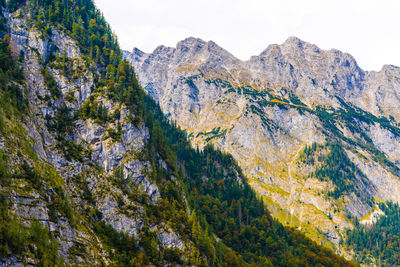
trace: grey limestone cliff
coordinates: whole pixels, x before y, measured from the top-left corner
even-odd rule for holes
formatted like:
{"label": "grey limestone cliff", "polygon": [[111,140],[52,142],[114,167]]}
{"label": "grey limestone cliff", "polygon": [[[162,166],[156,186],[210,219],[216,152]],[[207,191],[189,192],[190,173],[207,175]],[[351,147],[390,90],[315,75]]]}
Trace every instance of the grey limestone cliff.
{"label": "grey limestone cliff", "polygon": [[[179,42],[175,48],[160,46],[151,53],[145,53],[136,48],[131,52],[124,51],[124,56],[134,67],[145,90],[158,101],[164,113],[186,130],[193,144],[201,147],[210,142],[232,154],[239,163],[253,187],[268,205],[274,215],[283,222],[301,229],[314,239],[336,243],[351,224],[346,214],[360,218],[374,210],[370,200],[376,199],[399,202],[400,198],[400,156],[397,149],[400,145],[399,125],[400,119],[400,68],[385,65],[380,72],[362,70],[351,55],[334,49],[325,50],[292,36],[280,45],[272,44],[260,54],[242,62],[213,42],[191,37]],[[322,180],[313,174],[322,166],[323,162],[312,165],[304,163],[303,150],[314,143],[323,145],[333,142],[340,143],[348,158],[360,172],[350,182],[356,191],[343,193],[341,198],[331,196],[338,185],[329,180]],[[325,148],[316,153],[326,156],[330,148]]]}

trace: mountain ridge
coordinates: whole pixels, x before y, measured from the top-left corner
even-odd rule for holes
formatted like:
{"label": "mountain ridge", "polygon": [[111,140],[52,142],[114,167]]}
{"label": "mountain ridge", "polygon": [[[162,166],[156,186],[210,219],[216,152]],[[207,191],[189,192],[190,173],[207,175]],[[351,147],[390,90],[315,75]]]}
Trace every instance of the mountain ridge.
{"label": "mountain ridge", "polygon": [[[399,133],[400,111],[400,68],[386,65],[378,72],[362,70],[351,55],[335,49],[325,50],[291,36],[281,45],[270,45],[262,52],[246,61],[241,61],[229,54],[212,55],[204,45],[206,42],[191,37],[188,43],[194,46],[182,51],[176,48],[170,48],[169,55],[173,60],[158,61],[159,51],[139,56],[125,52],[124,56],[134,67],[143,88],[158,101],[164,113],[186,131],[193,145],[201,148],[210,143],[234,156],[248,178],[251,185],[272,211],[273,215],[283,223],[300,229],[316,240],[340,250],[346,249],[339,244],[353,224],[351,217],[361,218],[375,211],[375,200],[399,202],[400,184],[400,156],[396,151],[400,143]],[[203,44],[200,49],[194,48],[198,42]],[[310,219],[316,224],[310,227]]]}
{"label": "mountain ridge", "polygon": [[[387,74],[398,76],[400,72],[396,66],[390,65],[383,65],[380,71],[365,71],[360,68],[355,60],[350,54],[342,52],[336,49],[323,50],[314,45],[301,40],[296,37],[290,37],[281,45],[274,44],[270,45],[257,56],[253,56],[248,60],[243,61],[235,57],[227,51],[217,45],[213,41],[206,42],[198,38],[190,37],[179,42],[176,48],[161,46],[165,49],[168,49],[170,53],[179,50],[185,42],[194,46],[198,43],[204,45],[210,42],[214,43],[222,53],[214,59],[211,53],[207,50],[208,54],[202,49],[193,50],[191,55],[185,54],[185,55],[195,62],[197,59],[197,65],[204,64],[210,67],[223,67],[230,71],[236,69],[248,69],[250,73],[244,73],[243,76],[250,76],[250,79],[258,79],[265,83],[272,82],[295,89],[299,86],[299,81],[309,74],[317,70],[307,69],[311,63],[324,70],[323,76],[315,78],[316,86],[330,90],[341,90],[339,94],[349,97],[353,97],[351,101],[355,102],[364,109],[370,108],[366,102],[375,102],[377,106],[372,106],[374,115],[381,115],[398,117],[398,106],[393,105],[396,111],[392,113],[388,112],[379,113],[380,109],[380,98],[373,95],[386,95],[379,90],[379,86],[374,83],[377,77],[384,79]],[[275,76],[285,73],[286,77],[290,77],[289,79],[273,81],[275,77],[269,77],[265,78],[266,68],[273,69],[277,62],[282,67],[275,69],[279,72]],[[155,49],[152,53],[145,53],[136,48],[141,53],[141,57],[160,55],[159,51],[160,47]],[[390,96],[386,97],[385,101],[389,101],[394,96],[398,103],[398,96],[393,92],[389,92]],[[373,87],[374,92],[367,94],[363,93],[365,87]],[[184,64],[186,58],[180,58],[181,61],[174,61],[174,64]],[[124,50],[125,57],[129,59],[129,55],[135,54]],[[301,71],[293,73],[293,67]],[[226,66],[219,66],[223,61]],[[333,86],[332,83],[341,83]],[[335,77],[339,72],[341,76]],[[192,54],[200,52],[204,54]],[[279,58],[279,62],[274,61]],[[350,88],[354,91],[349,92]],[[307,68],[306,72],[302,71]],[[193,61],[192,65],[196,65]],[[204,62],[206,60],[211,62]],[[342,69],[347,70],[343,72]]]}
{"label": "mountain ridge", "polygon": [[[254,57],[258,57],[266,53],[269,47],[274,47],[279,46],[290,43],[298,43],[302,45],[306,44],[308,46],[314,49],[314,51],[329,51],[333,53],[337,52],[340,53],[350,55],[350,57],[356,61],[352,55],[348,52],[344,52],[335,48],[325,49],[320,48],[315,44],[310,43],[299,38],[295,36],[290,36],[281,44],[276,43],[268,44],[266,48],[257,55],[251,55],[249,59],[240,59],[232,54],[231,55],[237,59],[243,62],[249,61]],[[136,52],[140,53],[149,54],[153,54],[159,47],[170,48],[177,48],[178,44],[190,39],[197,40],[200,42],[205,43],[211,42],[223,49],[223,48],[216,43],[212,40],[206,41],[199,37],[195,37],[191,36],[179,41],[178,41],[175,47],[162,45],[158,46],[150,52],[146,52],[136,47],[133,48],[132,51],[127,50],[123,50],[125,54],[135,54]],[[365,72],[379,72],[383,70],[388,67],[393,67],[398,68],[400,67],[392,64],[383,64],[380,70],[362,70]],[[358,62],[357,65],[358,67]]]}

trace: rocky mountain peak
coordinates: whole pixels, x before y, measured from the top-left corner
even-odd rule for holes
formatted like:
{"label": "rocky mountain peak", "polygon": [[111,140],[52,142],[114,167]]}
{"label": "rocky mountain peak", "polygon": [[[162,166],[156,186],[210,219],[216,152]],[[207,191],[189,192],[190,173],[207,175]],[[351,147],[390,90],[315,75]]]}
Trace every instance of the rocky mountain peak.
{"label": "rocky mountain peak", "polygon": [[144,52],[137,48],[134,48],[132,51],[133,54],[137,54],[137,55],[141,56],[146,53],[144,53]]}
{"label": "rocky mountain peak", "polygon": [[290,36],[290,37],[286,39],[286,41],[281,45],[284,46],[297,46],[298,48],[302,48],[306,45],[310,45],[310,44],[304,41],[299,38],[294,36]]}
{"label": "rocky mountain peak", "polygon": [[285,42],[280,45],[276,44],[269,45],[259,56],[252,57],[252,61],[262,58],[274,57],[275,60],[281,56],[280,60],[285,61],[306,61],[316,65],[325,62],[331,65],[346,67],[350,67],[356,71],[361,71],[355,59],[349,54],[336,49],[324,50],[320,48],[316,45],[306,42],[296,37],[293,36],[288,38]]}
{"label": "rocky mountain peak", "polygon": [[297,37],[291,36],[283,43],[281,45],[277,44],[272,44],[267,47],[259,56],[260,57],[266,57],[272,53],[277,53],[277,50],[278,51],[283,54],[292,54],[307,53],[311,52],[312,53],[318,54],[322,51],[317,46],[309,43],[302,40]]}
{"label": "rocky mountain peak", "polygon": [[192,37],[188,37],[188,38],[178,42],[176,48],[179,50],[187,48],[188,49],[201,49],[208,43],[203,40],[199,38]]}
{"label": "rocky mountain peak", "polygon": [[178,57],[180,59],[184,59],[184,61],[180,61],[186,63],[191,61],[196,62],[199,64],[204,64],[216,67],[219,63],[232,64],[238,64],[240,61],[227,51],[212,41],[207,42],[199,38],[190,37],[180,42],[179,41],[174,52]]}
{"label": "rocky mountain peak", "polygon": [[390,65],[386,64],[385,66],[384,64],[381,70],[381,72],[385,73],[387,75],[397,75],[398,78],[400,75],[400,67],[392,65]]}
{"label": "rocky mountain peak", "polygon": [[136,48],[133,48],[132,52],[127,51],[123,51],[123,56],[125,57],[129,57],[133,60],[139,61],[143,58],[146,53],[145,53],[139,49],[135,47]]}
{"label": "rocky mountain peak", "polygon": [[132,53],[125,51],[124,53],[124,57],[131,61],[139,62],[151,65],[151,62],[158,62],[157,67],[161,67],[160,63],[165,67],[168,65],[188,67],[193,66],[221,67],[223,65],[226,67],[242,64],[242,62],[227,51],[219,46],[214,41],[209,41],[207,42],[199,38],[190,37],[177,43],[175,48],[162,45],[158,46],[152,53],[148,54],[136,48],[133,49]]}
{"label": "rocky mountain peak", "polygon": [[313,44],[304,41],[296,37],[289,37],[285,42],[279,45],[275,44],[270,45],[258,56],[254,56],[246,63],[252,74],[259,79],[274,84],[281,84],[293,88],[301,87],[303,92],[309,88],[324,88],[345,94],[363,89],[362,81],[366,73],[359,67],[356,61],[350,54],[342,52],[336,49],[324,50]]}

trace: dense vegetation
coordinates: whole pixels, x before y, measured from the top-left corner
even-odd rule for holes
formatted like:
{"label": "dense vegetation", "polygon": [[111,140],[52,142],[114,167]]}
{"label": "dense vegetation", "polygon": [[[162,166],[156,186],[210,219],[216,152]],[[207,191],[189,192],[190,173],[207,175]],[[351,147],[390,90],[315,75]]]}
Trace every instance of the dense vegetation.
{"label": "dense vegetation", "polygon": [[[126,266],[137,264],[181,264],[221,266],[244,266],[250,264],[261,266],[347,266],[351,264],[327,249],[321,247],[296,230],[284,227],[270,216],[263,204],[251,189],[233,158],[209,146],[201,151],[192,148],[184,132],[165,118],[156,102],[143,92],[139,86],[132,67],[121,58],[121,52],[109,26],[91,0],[33,0],[29,1],[11,0],[8,7],[13,11],[26,4],[33,25],[39,29],[44,39],[52,38],[52,27],[65,32],[78,42],[84,59],[96,66],[92,70],[96,75],[95,92],[127,106],[132,113],[131,121],[138,126],[146,125],[150,132],[150,140],[141,156],[145,160],[152,162],[152,171],[149,175],[157,183],[163,198],[156,204],[150,203],[139,191],[133,188],[127,193],[131,199],[141,203],[146,207],[146,214],[150,221],[166,221],[184,239],[190,240],[201,253],[183,261],[179,251],[172,249],[160,249],[155,233],[146,228],[142,229],[138,240],[116,231],[101,221],[101,214],[95,213],[91,216],[92,227],[110,250],[117,265]],[[2,195],[0,212],[1,252],[3,257],[11,251],[17,256],[27,249],[26,244],[30,242],[36,244],[36,258],[42,259],[44,267],[58,261],[56,242],[48,230],[33,222],[30,228],[20,226],[9,218],[9,208],[6,195]],[[49,130],[56,133],[56,138],[67,160],[85,162],[91,152],[73,142],[70,137],[74,130],[77,117],[84,119],[91,118],[102,124],[119,117],[118,113],[108,115],[103,106],[90,98],[79,111],[73,112],[65,106],[59,108],[55,116],[46,118]],[[18,63],[12,60],[8,39],[4,34],[4,39],[0,44],[1,80],[2,97],[9,96],[8,104],[17,107],[19,111],[27,110],[28,106],[20,87],[12,84],[24,81]],[[6,155],[0,153],[0,175],[2,181],[16,178],[28,180],[35,189],[40,190],[45,176],[27,164],[23,164],[20,171],[13,174],[8,170]],[[74,225],[74,217],[62,187],[54,187],[55,195],[49,208],[60,213]],[[54,50],[44,62],[43,76],[53,98],[57,99],[62,95],[47,68],[58,59]],[[122,190],[128,190],[116,172],[115,182],[120,184]],[[90,192],[85,191],[84,200],[91,202]],[[162,167],[160,159],[166,162],[167,168]],[[69,68],[65,61],[60,68]],[[122,208],[124,204],[122,199],[119,204]]]}
{"label": "dense vegetation", "polygon": [[[37,220],[32,220],[30,226],[26,227],[9,212],[11,203],[9,193],[1,189],[0,194],[0,257],[5,257],[10,254],[19,255],[23,253],[29,253],[37,259],[38,266],[49,266],[54,265],[63,266],[63,260],[58,253],[58,242],[46,226],[42,226]],[[0,151],[0,188],[9,186],[11,179],[24,179],[30,182],[32,187],[40,188],[42,179],[36,171],[24,164],[22,170],[11,174],[8,164],[8,157],[4,152]],[[64,212],[66,207],[70,208],[64,198],[64,208],[57,207],[57,210]]]}
{"label": "dense vegetation", "polygon": [[[81,52],[84,54],[83,59],[90,60],[99,66],[95,71],[100,71],[100,75],[96,81],[96,89],[103,92],[105,86],[105,94],[111,99],[115,101],[119,101],[127,105],[135,116],[133,121],[138,124],[142,121],[143,113],[144,109],[143,104],[143,91],[139,90],[139,86],[132,67],[127,62],[122,60],[122,53],[119,47],[117,40],[110,27],[94,4],[91,0],[60,1],[46,0],[33,0],[27,2],[32,19],[32,23],[43,33],[43,38],[51,38],[52,31],[52,27],[67,33],[78,42]],[[66,66],[66,60],[61,58],[61,67],[67,71]],[[51,51],[54,53],[48,58],[56,60],[56,51]],[[50,76],[48,83],[52,84]],[[43,8],[36,8],[39,6]]]}
{"label": "dense vegetation", "polygon": [[356,253],[355,258],[356,261],[366,263],[373,263],[374,261],[377,266],[400,266],[400,256],[399,252],[400,244],[400,208],[398,204],[387,202],[389,203],[380,203],[379,207],[385,214],[385,216],[380,217],[374,225],[363,225],[355,221],[355,229],[348,231],[347,236],[346,244],[355,250]]}
{"label": "dense vegetation", "polygon": [[[372,141],[364,131],[360,121],[369,124],[379,123],[382,127],[387,129],[396,135],[399,135],[400,129],[392,124],[385,118],[378,118],[372,114],[362,110],[346,102],[339,97],[336,97],[345,109],[340,108],[336,110],[332,108],[327,109],[326,107],[318,106],[314,110],[308,109],[306,110],[318,116],[324,127],[325,134],[335,140],[342,140],[350,145],[358,147],[369,152],[373,160],[387,167],[387,169],[396,175],[400,173],[400,169],[392,162],[387,158],[385,154],[374,146]],[[341,130],[337,126],[343,123],[357,138],[350,138],[345,136]]]}
{"label": "dense vegetation", "polygon": [[[24,79],[23,73],[20,66],[21,57],[18,61],[13,60],[11,53],[10,46],[10,37],[6,33],[7,28],[1,8],[1,7],[5,5],[0,3],[0,86],[1,94],[0,103],[3,107],[3,111],[7,112],[9,114],[14,111],[14,107],[20,112],[25,112],[27,109],[27,101],[24,97],[24,94],[20,86]],[[0,130],[1,128],[1,120],[0,122]]]}
{"label": "dense vegetation", "polygon": [[333,197],[336,199],[345,194],[349,194],[353,192],[359,197],[363,197],[367,203],[372,204],[372,199],[365,196],[361,189],[357,188],[355,184],[356,181],[361,181],[367,185],[368,181],[365,176],[348,157],[341,143],[335,143],[327,143],[326,145],[322,145],[314,143],[310,146],[306,146],[300,155],[300,158],[304,163],[317,166],[312,176],[313,176],[322,181],[329,180],[335,185],[335,189],[331,192],[328,192],[328,195]]}

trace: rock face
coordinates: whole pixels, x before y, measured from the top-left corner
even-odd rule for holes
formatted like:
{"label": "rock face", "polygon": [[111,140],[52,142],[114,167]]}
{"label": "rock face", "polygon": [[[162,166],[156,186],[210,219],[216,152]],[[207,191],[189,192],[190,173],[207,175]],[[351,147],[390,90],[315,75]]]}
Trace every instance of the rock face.
{"label": "rock face", "polygon": [[[189,38],[178,43],[176,48],[160,46],[151,53],[145,53],[135,48],[131,53],[124,51],[124,57],[134,66],[140,81],[145,90],[158,101],[164,113],[185,129],[193,144],[201,147],[211,142],[221,149],[232,154],[239,163],[254,189],[265,200],[273,214],[284,223],[299,228],[316,240],[336,246],[344,231],[352,225],[347,215],[361,217],[371,212],[373,199],[398,202],[400,198],[400,156],[397,149],[400,145],[399,125],[400,119],[400,67],[384,66],[380,72],[363,71],[352,56],[334,49],[326,51],[295,37],[291,37],[281,45],[271,45],[259,55],[247,61],[241,61],[211,41],[207,42],[194,38]],[[304,159],[305,147],[314,144],[339,143],[353,169],[357,169],[355,176],[350,179],[350,172],[345,175],[356,191],[349,190],[333,197],[332,193],[339,185],[333,181],[335,177],[323,179],[314,173],[325,163],[315,158],[315,164],[307,164]],[[328,155],[330,148],[317,148],[316,155]]]}
{"label": "rock face", "polygon": [[[23,121],[19,122],[8,119],[6,126],[0,130],[0,153],[6,152],[9,157],[7,164],[16,174],[24,159],[28,167],[43,174],[44,180],[40,182],[41,189],[33,187],[24,179],[13,179],[7,187],[0,186],[0,193],[6,193],[10,203],[10,216],[28,226],[35,220],[54,234],[59,244],[59,253],[68,265],[95,266],[112,264],[111,258],[91,225],[92,220],[102,220],[116,230],[137,239],[139,230],[143,227],[158,226],[162,222],[154,222],[146,215],[144,204],[133,201],[129,196],[133,188],[147,196],[152,204],[157,204],[161,196],[158,185],[148,176],[151,163],[142,159],[137,155],[142,152],[149,137],[148,129],[144,125],[135,126],[129,117],[133,116],[126,106],[107,99],[93,92],[97,73],[94,63],[83,57],[76,41],[55,27],[50,28],[48,38],[35,28],[29,28],[23,13],[28,11],[21,9],[14,13],[5,13],[9,29],[10,45],[13,55],[24,55],[21,64],[25,78],[24,93],[29,101],[29,109]],[[101,123],[92,119],[79,119],[74,122],[75,130],[61,139],[64,141],[69,140],[80,155],[69,158],[65,150],[60,148],[60,138],[50,126],[64,109],[68,118],[80,110],[89,98],[103,104],[106,114],[114,114],[118,109],[119,119],[111,122]],[[154,234],[162,246],[184,251],[189,244],[167,226],[154,227]],[[18,259],[12,255],[8,258],[0,259],[1,266],[24,266],[27,262],[35,266],[35,260],[30,258]],[[54,97],[46,82],[44,74],[46,67],[60,92],[59,96]],[[77,75],[68,75],[57,65],[59,57],[65,57],[70,64],[70,71]],[[110,137],[110,130],[119,128],[120,135],[116,138]],[[56,59],[50,63],[46,63],[50,56]],[[87,211],[96,213],[88,216]],[[120,185],[115,182],[118,177]],[[62,210],[61,205],[67,206]]]}

